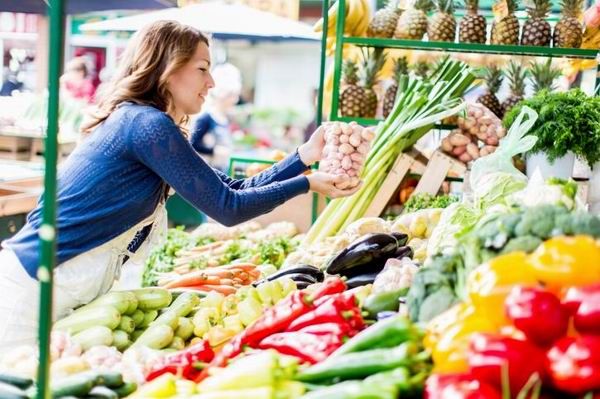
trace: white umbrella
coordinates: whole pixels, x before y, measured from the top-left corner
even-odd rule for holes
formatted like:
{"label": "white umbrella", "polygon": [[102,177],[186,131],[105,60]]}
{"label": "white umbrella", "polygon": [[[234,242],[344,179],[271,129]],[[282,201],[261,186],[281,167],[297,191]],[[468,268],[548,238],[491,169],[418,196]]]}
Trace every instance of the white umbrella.
{"label": "white umbrella", "polygon": [[310,25],[262,11],[240,4],[221,1],[216,1],[192,5],[181,8],[171,8],[158,11],[82,25],[80,29],[84,31],[136,31],[148,24],[160,20],[174,20],[194,27],[204,32],[210,33],[217,39],[281,40],[319,40],[319,35],[313,32]]}

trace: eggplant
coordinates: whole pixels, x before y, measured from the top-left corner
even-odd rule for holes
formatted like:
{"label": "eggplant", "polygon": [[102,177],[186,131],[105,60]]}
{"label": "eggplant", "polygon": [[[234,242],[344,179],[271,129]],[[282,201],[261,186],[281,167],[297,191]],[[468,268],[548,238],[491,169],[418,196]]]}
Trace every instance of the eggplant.
{"label": "eggplant", "polygon": [[408,241],[408,237],[409,238],[407,234],[398,232],[393,232],[389,234],[392,235],[397,240],[398,244],[399,247],[404,246],[405,246]]}
{"label": "eggplant", "polygon": [[401,259],[405,257],[408,257],[412,259],[414,253],[412,248],[408,246],[399,246],[394,255],[394,258]]}
{"label": "eggplant", "polygon": [[349,289],[369,284],[372,284],[375,280],[379,272],[375,272],[371,273],[358,275],[347,280],[346,284]]}
{"label": "eggplant", "polygon": [[311,285],[313,283],[303,282],[298,282],[297,281],[296,286],[298,290],[304,289]]}
{"label": "eggplant", "polygon": [[266,278],[270,281],[276,279],[285,275],[298,273],[303,274],[310,275],[314,277],[319,281],[323,281],[324,277],[324,273],[318,267],[306,264],[300,264],[280,270]]}
{"label": "eggplant", "polygon": [[396,238],[390,234],[377,233],[370,234],[346,247],[336,256],[328,262],[326,269],[327,274],[339,274],[347,271],[353,268],[373,263],[379,263],[386,260],[394,255],[398,247],[398,242]]}
{"label": "eggplant", "polygon": [[313,284],[318,282],[316,278],[310,275],[306,274],[298,273],[294,273],[296,274],[290,274],[282,276],[280,277],[283,278],[289,278],[296,282],[307,282]]}
{"label": "eggplant", "polygon": [[380,273],[384,268],[387,259],[380,262],[363,265],[350,269],[341,272],[340,275],[348,278],[352,278],[359,275],[375,273]]}

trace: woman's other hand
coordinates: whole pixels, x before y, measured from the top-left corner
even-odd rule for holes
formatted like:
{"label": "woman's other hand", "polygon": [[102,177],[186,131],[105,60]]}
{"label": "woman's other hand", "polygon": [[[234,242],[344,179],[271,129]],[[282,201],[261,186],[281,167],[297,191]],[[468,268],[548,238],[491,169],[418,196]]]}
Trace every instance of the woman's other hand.
{"label": "woman's other hand", "polygon": [[346,197],[352,195],[360,189],[362,183],[351,189],[345,189],[343,190],[336,187],[335,184],[340,184],[345,182],[351,178],[341,175],[337,175],[321,172],[314,172],[307,176],[310,186],[310,190],[326,196],[332,198]]}
{"label": "woman's other hand", "polygon": [[325,129],[321,125],[311,136],[307,142],[301,145],[298,149],[298,153],[301,160],[306,166],[310,166],[315,163],[322,159],[323,150],[325,145],[324,135]]}

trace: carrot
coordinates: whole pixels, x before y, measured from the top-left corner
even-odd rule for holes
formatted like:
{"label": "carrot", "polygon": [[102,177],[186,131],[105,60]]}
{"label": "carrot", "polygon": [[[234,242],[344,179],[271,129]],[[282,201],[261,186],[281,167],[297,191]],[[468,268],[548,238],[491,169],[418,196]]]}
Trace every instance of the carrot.
{"label": "carrot", "polygon": [[221,278],[219,282],[220,285],[225,285],[232,286],[234,285],[234,281],[233,279],[229,279]]}
{"label": "carrot", "polygon": [[173,288],[191,286],[195,286],[201,284],[218,284],[220,278],[216,276],[210,276],[202,272],[193,272],[185,275],[175,280],[168,283],[163,286],[165,288]]}
{"label": "carrot", "polygon": [[223,265],[219,268],[226,269],[239,269],[244,271],[248,271],[256,269],[256,265],[249,263],[241,263],[237,264]]}
{"label": "carrot", "polygon": [[198,290],[207,292],[214,291],[227,295],[233,294],[237,291],[234,287],[227,285],[222,285],[204,284],[206,285],[201,285],[196,287]]}
{"label": "carrot", "polygon": [[202,272],[208,275],[217,277],[222,278],[231,278],[235,275],[229,270],[220,270],[217,268],[208,268],[210,269],[206,269],[202,270]]}

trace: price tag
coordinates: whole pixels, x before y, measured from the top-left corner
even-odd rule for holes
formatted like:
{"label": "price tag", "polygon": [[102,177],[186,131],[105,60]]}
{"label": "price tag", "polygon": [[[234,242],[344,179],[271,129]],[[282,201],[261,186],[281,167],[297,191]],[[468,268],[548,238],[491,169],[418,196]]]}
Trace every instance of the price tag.
{"label": "price tag", "polygon": [[492,11],[495,19],[496,21],[497,22],[501,20],[509,15],[508,5],[506,0],[501,0],[497,2],[492,6]]}

